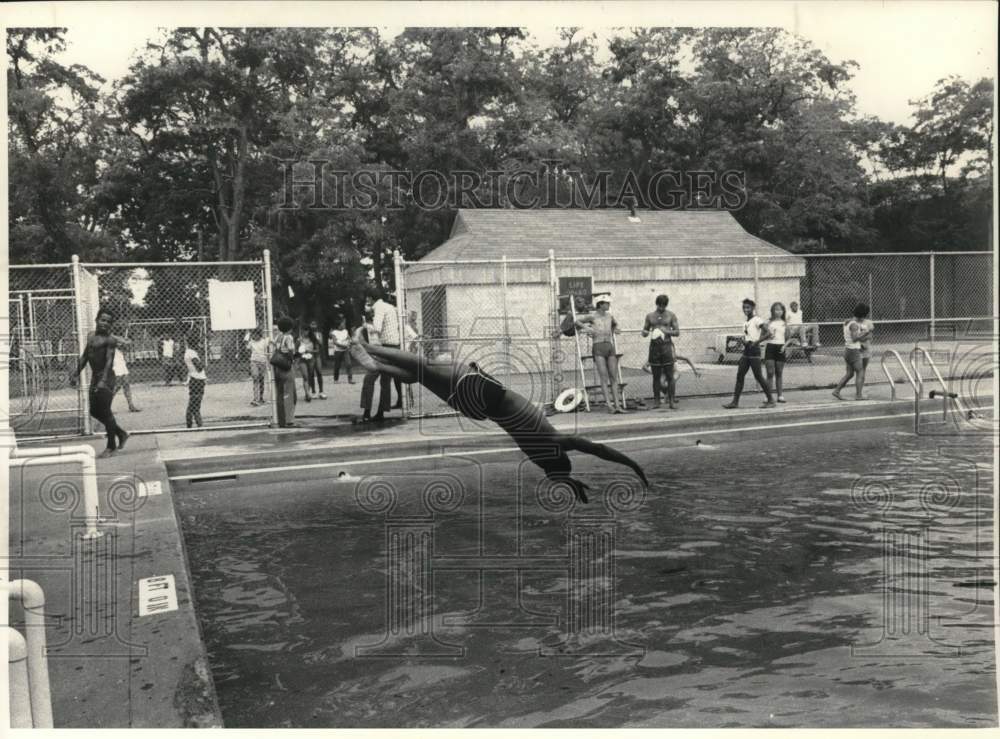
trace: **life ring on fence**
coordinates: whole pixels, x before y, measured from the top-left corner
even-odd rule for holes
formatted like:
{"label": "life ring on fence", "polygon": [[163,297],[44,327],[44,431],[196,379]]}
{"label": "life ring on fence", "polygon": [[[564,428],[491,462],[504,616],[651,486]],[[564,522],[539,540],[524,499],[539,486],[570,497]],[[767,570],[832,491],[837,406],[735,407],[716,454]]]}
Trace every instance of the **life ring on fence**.
{"label": "life ring on fence", "polygon": [[574,410],[583,402],[584,396],[584,392],[578,388],[568,388],[558,395],[553,404],[556,411],[561,412],[570,412]]}

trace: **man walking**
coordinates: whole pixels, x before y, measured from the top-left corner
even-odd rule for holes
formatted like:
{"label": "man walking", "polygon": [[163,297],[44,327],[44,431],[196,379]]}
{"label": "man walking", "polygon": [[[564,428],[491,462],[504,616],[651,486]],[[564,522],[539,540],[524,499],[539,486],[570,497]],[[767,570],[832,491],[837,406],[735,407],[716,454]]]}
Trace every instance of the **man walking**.
{"label": "man walking", "polygon": [[742,307],[746,319],[743,332],[743,356],[739,359],[738,370],[733,399],[730,403],[722,406],[727,409],[738,409],[746,372],[751,369],[755,379],[766,395],[766,401],[762,406],[768,408],[775,407],[775,403],[768,383],[763,374],[761,367],[761,357],[760,344],[770,337],[764,320],[755,314],[755,302],[748,298],[743,301]]}
{"label": "man walking", "polygon": [[77,378],[85,366],[89,365],[91,373],[91,384],[89,392],[90,415],[105,426],[107,437],[107,446],[100,456],[107,457],[124,448],[129,434],[117,424],[112,408],[112,401],[114,396],[116,383],[113,368],[117,339],[110,331],[113,320],[111,313],[103,308],[98,311],[95,333],[90,335],[75,370],[70,377],[70,384],[75,385]]}
{"label": "man walking", "polygon": [[643,338],[650,337],[648,361],[653,377],[654,404],[657,409],[661,407],[662,380],[665,375],[667,382],[666,393],[670,409],[676,409],[676,382],[674,370],[675,356],[672,337],[679,336],[679,325],[676,315],[667,309],[669,297],[661,294],[656,299],[656,309],[646,315],[642,334]]}

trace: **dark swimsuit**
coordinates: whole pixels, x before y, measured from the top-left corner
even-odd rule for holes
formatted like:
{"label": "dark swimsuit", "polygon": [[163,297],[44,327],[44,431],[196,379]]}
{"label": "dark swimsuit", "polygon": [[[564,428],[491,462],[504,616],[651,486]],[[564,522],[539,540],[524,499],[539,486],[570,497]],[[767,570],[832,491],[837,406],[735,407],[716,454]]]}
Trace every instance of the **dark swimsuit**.
{"label": "dark swimsuit", "polygon": [[460,377],[455,384],[446,402],[450,407],[475,420],[484,420],[496,415],[500,404],[504,399],[506,390],[500,382],[484,371],[475,362],[469,362],[470,370]]}

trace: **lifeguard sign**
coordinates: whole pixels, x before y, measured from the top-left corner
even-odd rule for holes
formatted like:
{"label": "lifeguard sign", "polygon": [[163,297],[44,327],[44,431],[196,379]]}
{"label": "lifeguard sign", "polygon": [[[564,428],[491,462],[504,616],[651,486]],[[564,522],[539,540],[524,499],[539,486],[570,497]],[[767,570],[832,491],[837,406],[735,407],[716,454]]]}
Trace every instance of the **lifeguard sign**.
{"label": "lifeguard sign", "polygon": [[593,278],[589,276],[576,276],[572,277],[558,277],[559,311],[561,315],[569,312],[569,296],[573,296],[575,301],[575,311],[579,314],[593,310],[592,300],[593,296]]}

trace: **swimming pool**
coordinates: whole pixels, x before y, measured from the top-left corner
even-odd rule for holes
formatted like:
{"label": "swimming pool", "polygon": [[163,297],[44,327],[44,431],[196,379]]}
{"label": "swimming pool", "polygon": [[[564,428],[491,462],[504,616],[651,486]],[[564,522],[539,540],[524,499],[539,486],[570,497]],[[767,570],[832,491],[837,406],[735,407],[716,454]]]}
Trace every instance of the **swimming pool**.
{"label": "swimming pool", "polygon": [[610,486],[611,509],[596,492],[590,505],[568,509],[516,455],[382,465],[359,485],[312,479],[275,483],[178,487],[176,491],[198,609],[226,726],[595,726],[673,727],[996,726],[997,720],[993,640],[991,438],[930,439],[894,430],[874,429],[754,439],[708,447],[662,448],[656,440],[622,446],[646,468],[653,486],[644,500],[637,497],[628,477],[585,458],[576,463],[581,476]]}

